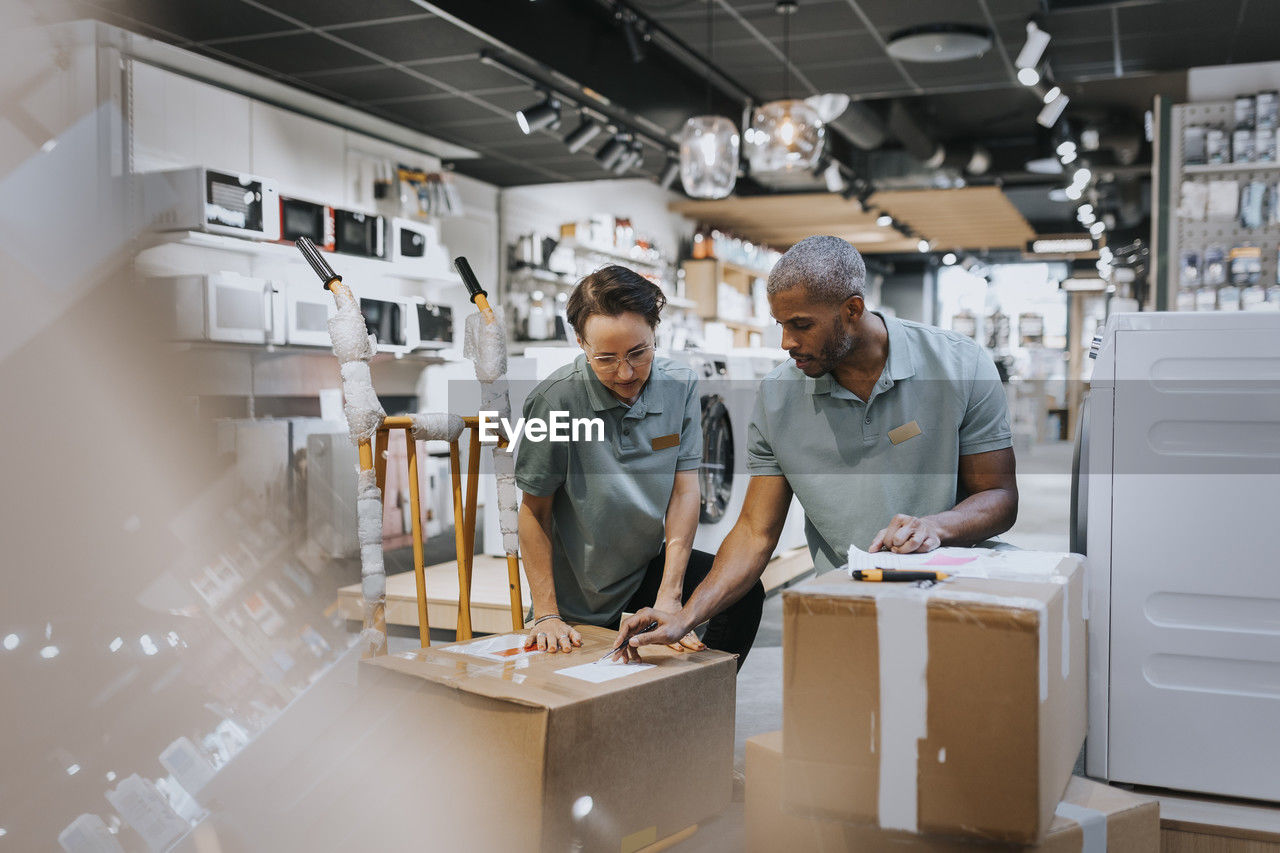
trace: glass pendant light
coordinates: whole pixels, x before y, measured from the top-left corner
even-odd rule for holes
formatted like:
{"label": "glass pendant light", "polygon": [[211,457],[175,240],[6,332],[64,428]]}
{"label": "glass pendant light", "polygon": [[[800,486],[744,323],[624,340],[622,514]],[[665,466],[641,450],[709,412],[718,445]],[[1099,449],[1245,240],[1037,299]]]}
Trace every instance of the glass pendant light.
{"label": "glass pendant light", "polygon": [[[689,118],[678,137],[680,152],[679,156],[681,181],[686,194],[693,198],[720,199],[731,194],[735,186],[739,162],[740,140],[736,125],[726,117],[708,114]],[[710,66],[713,47],[712,26],[713,0],[707,0],[707,51],[706,82],[708,112],[711,106]]]}
{"label": "glass pendant light", "polygon": [[784,64],[784,98],[764,105],[755,110],[752,124],[745,136],[747,157],[753,172],[768,172],[812,170],[821,156],[825,139],[825,124],[817,109],[804,100],[790,98],[790,16],[798,9],[794,0],[779,0],[776,9],[783,17]]}

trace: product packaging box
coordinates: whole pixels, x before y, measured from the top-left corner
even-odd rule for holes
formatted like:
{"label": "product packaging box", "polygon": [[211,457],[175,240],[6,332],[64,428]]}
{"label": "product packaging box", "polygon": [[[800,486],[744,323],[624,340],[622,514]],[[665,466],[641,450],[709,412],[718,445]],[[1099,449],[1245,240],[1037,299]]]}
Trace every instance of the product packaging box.
{"label": "product packaging box", "polygon": [[1084,739],[1086,718],[1085,595],[1080,556],[1011,550],[946,549],[924,566],[966,575],[924,589],[908,584],[853,581],[845,570],[828,573],[784,592],[784,698],[785,786],[787,807],[803,813],[915,833],[958,836],[1027,844],[1044,839]]}
{"label": "product packaging box", "polygon": [[[616,639],[616,632],[582,626],[583,646],[566,655],[522,651],[522,634],[502,635],[361,661],[360,684],[376,701],[366,730],[356,732],[378,756],[347,782],[371,811],[393,812],[395,816],[370,823],[409,822],[420,829],[421,849],[634,851],[693,826],[727,808],[732,790],[736,666],[734,656],[711,650],[682,654],[663,647],[642,649],[644,664],[596,664]],[[412,807],[395,799],[410,796]],[[379,836],[372,827],[365,839]]]}
{"label": "product packaging box", "polygon": [[880,829],[874,826],[798,815],[783,806],[783,736],[781,731],[756,736],[746,741],[746,832],[748,853],[834,853],[847,850],[888,851],[895,853],[993,853],[1016,850],[1044,853],[1157,853],[1160,849],[1160,813],[1157,801],[1075,776],[1070,779],[1044,841],[1034,846],[997,845],[965,839],[930,837]]}

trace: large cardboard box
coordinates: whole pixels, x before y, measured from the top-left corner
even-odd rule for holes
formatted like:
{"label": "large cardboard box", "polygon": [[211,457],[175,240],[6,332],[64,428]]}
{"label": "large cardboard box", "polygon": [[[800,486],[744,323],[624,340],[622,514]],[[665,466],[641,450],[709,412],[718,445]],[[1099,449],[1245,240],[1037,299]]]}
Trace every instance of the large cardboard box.
{"label": "large cardboard box", "polygon": [[965,839],[930,837],[880,829],[869,824],[844,822],[796,814],[785,809],[782,789],[783,739],[781,731],[751,737],[746,744],[746,833],[749,853],[833,853],[846,850],[889,851],[896,853],[994,853],[1013,849],[1041,853],[1157,853],[1160,849],[1160,810],[1157,801],[1078,777],[1071,778],[1044,841],[1035,846],[1007,845]]}
{"label": "large cardboard box", "polygon": [[[381,697],[376,725],[398,731],[395,784],[413,792],[416,809],[410,820],[422,828],[423,849],[634,851],[723,811],[731,798],[736,674],[735,657],[711,650],[682,654],[664,647],[643,649],[644,665],[594,665],[615,641],[616,632],[583,626],[584,646],[567,655],[520,651],[520,635],[505,635],[362,661],[361,686]],[[359,789],[374,799],[384,790],[376,768]]]}
{"label": "large cardboard box", "polygon": [[962,836],[1027,844],[1044,839],[1086,734],[1086,684],[1083,574],[1080,559],[1074,555],[993,551],[963,570],[986,578],[955,578],[927,589],[902,584],[853,581],[843,570],[826,574],[784,592],[784,693],[785,789],[789,807],[807,813],[915,833]]}

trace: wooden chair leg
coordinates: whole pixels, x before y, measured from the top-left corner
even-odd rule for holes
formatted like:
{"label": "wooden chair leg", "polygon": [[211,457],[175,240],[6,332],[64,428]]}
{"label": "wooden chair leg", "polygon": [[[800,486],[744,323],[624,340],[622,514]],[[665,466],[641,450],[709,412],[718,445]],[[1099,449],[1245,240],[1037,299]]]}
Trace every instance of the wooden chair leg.
{"label": "wooden chair leg", "polygon": [[[365,658],[387,654],[387,632],[385,602],[365,603],[363,623],[363,629],[372,629],[380,633],[382,640],[379,646],[365,651],[361,656]],[[358,446],[359,465],[362,471],[374,470],[374,453],[370,440],[363,440]]]}
{"label": "wooden chair leg", "polygon": [[423,548],[423,534],[421,522],[418,465],[416,450],[416,441],[410,431],[405,430],[409,481],[413,554],[417,598],[420,645],[424,649],[430,645]]}
{"label": "wooden chair leg", "polygon": [[[455,545],[459,575],[459,602],[461,605],[465,574],[466,532],[465,508],[462,490],[460,452],[458,440],[450,441],[450,452],[455,530]],[[468,619],[464,626],[462,619],[463,610],[460,605],[456,636],[457,640],[466,640],[472,638],[469,608],[466,612]]]}
{"label": "wooden chair leg", "polygon": [[460,573],[459,624],[465,624],[470,635],[472,623],[471,598],[477,519],[479,472],[481,461],[481,448],[478,428],[472,427],[470,431],[469,452],[467,477],[465,554],[460,556],[459,565]]}
{"label": "wooden chair leg", "polygon": [[524,612],[521,588],[519,578],[519,557],[515,554],[507,554],[507,560],[509,579],[509,585],[513,630],[517,632],[523,631],[524,621]]}
{"label": "wooden chair leg", "polygon": [[377,486],[381,490],[385,490],[386,478],[387,454],[390,429],[379,429],[376,435],[376,444],[373,454],[373,459]]}

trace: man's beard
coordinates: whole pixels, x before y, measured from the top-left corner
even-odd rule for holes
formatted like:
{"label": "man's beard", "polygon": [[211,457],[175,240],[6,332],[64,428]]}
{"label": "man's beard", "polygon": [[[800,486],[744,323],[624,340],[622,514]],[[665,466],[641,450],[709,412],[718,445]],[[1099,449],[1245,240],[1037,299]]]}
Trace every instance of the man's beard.
{"label": "man's beard", "polygon": [[833,322],[834,335],[825,343],[815,359],[823,374],[831,372],[836,365],[850,353],[854,346],[854,339],[838,317]]}

